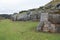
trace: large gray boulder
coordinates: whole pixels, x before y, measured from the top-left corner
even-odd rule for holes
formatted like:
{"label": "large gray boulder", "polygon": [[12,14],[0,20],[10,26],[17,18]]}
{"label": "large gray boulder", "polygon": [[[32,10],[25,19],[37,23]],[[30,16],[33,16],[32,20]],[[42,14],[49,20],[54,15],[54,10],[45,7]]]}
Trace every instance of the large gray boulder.
{"label": "large gray boulder", "polygon": [[60,24],[60,14],[49,14],[49,21],[56,24]]}
{"label": "large gray boulder", "polygon": [[41,13],[40,22],[37,28],[37,31],[49,32],[57,32],[58,30],[58,29],[55,24],[51,23],[53,22],[48,21],[48,15],[49,17],[48,13]]}
{"label": "large gray boulder", "polygon": [[44,22],[40,22],[37,27],[37,31],[42,31],[43,30]]}
{"label": "large gray boulder", "polygon": [[35,11],[30,11],[30,15],[29,13],[30,17],[30,19],[34,21],[36,21],[40,19],[40,13],[38,11],[34,10]]}
{"label": "large gray boulder", "polygon": [[60,24],[56,24],[56,28],[55,26],[56,29],[57,30],[55,31],[60,33]]}
{"label": "large gray boulder", "polygon": [[17,19],[17,15],[19,14],[13,14],[12,16],[11,14],[11,19],[12,21],[16,21]]}
{"label": "large gray boulder", "polygon": [[16,21],[14,20],[19,21],[29,21],[27,20],[39,21],[40,17],[40,13],[42,12],[38,11],[38,9],[31,9],[31,10],[19,12],[19,14],[13,14],[12,16],[12,20]]}
{"label": "large gray boulder", "polygon": [[44,26],[44,25],[48,24],[48,13],[41,13],[40,17],[41,15],[40,20],[40,22],[37,28],[37,31],[42,31]]}
{"label": "large gray boulder", "polygon": [[20,21],[25,21],[29,20],[30,17],[26,14],[20,14],[17,16],[17,20]]}

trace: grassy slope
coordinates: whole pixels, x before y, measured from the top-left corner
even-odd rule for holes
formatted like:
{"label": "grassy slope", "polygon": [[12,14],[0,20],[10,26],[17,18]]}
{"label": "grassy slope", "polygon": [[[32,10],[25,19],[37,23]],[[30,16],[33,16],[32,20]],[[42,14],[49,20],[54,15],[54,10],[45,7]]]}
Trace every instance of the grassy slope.
{"label": "grassy slope", "polygon": [[9,20],[3,20],[1,21],[0,22],[0,40],[60,40],[60,34],[55,33],[57,34],[51,33],[52,34],[48,33],[36,32],[37,31],[33,30],[38,24],[38,22],[29,22],[31,21],[25,22],[13,22]]}

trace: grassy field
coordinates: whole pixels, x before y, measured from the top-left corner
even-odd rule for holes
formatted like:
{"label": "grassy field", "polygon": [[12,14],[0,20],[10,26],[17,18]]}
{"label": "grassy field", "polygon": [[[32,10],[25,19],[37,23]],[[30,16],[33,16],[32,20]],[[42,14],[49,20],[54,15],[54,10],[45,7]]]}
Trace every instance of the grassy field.
{"label": "grassy field", "polygon": [[16,21],[18,22],[13,22],[9,20],[3,20],[1,21],[0,22],[0,40],[60,40],[60,34],[56,33],[46,33],[40,32],[36,32],[35,30],[36,26],[37,28],[38,22],[33,22],[29,21],[25,22],[20,22]]}

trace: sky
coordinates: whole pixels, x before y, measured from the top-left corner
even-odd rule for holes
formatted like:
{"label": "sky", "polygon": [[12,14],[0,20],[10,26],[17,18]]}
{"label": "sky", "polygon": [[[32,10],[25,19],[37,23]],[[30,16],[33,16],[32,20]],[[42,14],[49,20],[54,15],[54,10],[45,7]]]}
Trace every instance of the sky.
{"label": "sky", "polygon": [[0,14],[12,14],[16,12],[23,11],[21,10],[26,10],[30,9],[37,8],[46,4],[52,0],[0,0]]}

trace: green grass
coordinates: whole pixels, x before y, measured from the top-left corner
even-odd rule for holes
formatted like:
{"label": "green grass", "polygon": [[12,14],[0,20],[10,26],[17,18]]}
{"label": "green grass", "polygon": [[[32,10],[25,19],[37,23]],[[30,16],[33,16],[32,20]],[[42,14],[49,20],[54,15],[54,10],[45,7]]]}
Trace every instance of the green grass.
{"label": "green grass", "polygon": [[56,33],[49,33],[37,32],[34,30],[37,26],[38,24],[38,22],[33,22],[29,21],[25,22],[20,22],[16,21],[18,22],[13,22],[9,20],[4,20],[0,21],[0,40],[60,40],[60,34]]}

